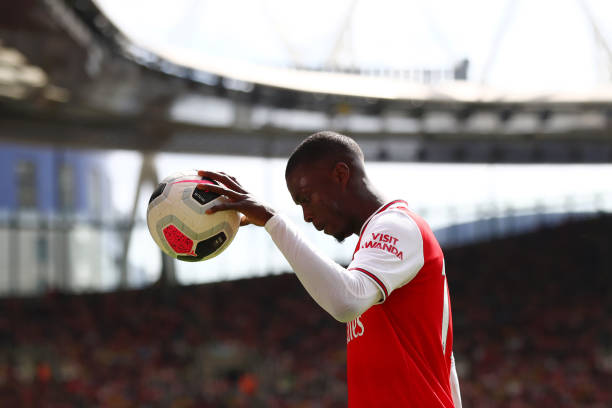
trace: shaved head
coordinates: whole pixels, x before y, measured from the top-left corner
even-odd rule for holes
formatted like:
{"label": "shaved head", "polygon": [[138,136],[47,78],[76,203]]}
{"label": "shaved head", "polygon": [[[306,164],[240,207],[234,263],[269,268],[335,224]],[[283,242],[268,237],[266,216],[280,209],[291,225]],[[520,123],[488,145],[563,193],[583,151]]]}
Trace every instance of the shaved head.
{"label": "shaved head", "polygon": [[296,204],[302,207],[305,221],[313,224],[315,228],[341,241],[352,234],[358,232],[364,220],[363,215],[367,212],[366,218],[380,205],[371,206],[369,201],[372,197],[365,171],[364,155],[357,143],[350,137],[331,131],[322,131],[311,135],[298,145],[290,157],[286,167],[285,177],[289,191]]}
{"label": "shaved head", "polygon": [[303,164],[325,163],[331,166],[340,161],[345,163],[353,169],[363,169],[364,156],[362,151],[356,142],[350,137],[331,131],[320,131],[309,136],[299,144],[291,155],[287,163],[285,177],[286,177],[297,167]]}

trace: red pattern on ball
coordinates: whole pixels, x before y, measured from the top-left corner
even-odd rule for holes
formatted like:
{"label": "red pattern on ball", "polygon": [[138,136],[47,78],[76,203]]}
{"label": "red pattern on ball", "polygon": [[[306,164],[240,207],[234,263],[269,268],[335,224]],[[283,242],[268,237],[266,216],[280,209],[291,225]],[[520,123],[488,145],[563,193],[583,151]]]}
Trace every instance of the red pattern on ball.
{"label": "red pattern on ball", "polygon": [[169,225],[163,229],[163,233],[166,240],[173,250],[178,254],[184,255],[183,254],[196,256],[192,249],[193,247],[193,241],[185,235],[177,228],[173,225]]}

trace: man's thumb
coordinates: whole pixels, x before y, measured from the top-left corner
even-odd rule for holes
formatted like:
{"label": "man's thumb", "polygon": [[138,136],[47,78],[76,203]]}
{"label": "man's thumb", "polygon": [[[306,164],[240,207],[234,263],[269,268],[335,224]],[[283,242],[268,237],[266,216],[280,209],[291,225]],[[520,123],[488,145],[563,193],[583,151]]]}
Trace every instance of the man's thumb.
{"label": "man's thumb", "polygon": [[251,223],[247,217],[248,216],[242,215],[241,218],[240,222],[240,226],[243,226],[251,224]]}

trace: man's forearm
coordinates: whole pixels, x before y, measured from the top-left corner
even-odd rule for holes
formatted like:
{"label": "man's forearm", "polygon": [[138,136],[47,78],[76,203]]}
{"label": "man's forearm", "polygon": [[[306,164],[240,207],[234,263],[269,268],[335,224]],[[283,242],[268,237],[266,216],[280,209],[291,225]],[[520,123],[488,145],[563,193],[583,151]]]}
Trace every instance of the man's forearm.
{"label": "man's forearm", "polygon": [[380,299],[380,292],[376,285],[363,274],[356,274],[349,271],[329,258],[320,254],[310,245],[287,219],[277,213],[265,223],[265,227],[276,245],[286,258],[304,287],[317,303],[337,320],[344,322],[350,321],[357,317]]}

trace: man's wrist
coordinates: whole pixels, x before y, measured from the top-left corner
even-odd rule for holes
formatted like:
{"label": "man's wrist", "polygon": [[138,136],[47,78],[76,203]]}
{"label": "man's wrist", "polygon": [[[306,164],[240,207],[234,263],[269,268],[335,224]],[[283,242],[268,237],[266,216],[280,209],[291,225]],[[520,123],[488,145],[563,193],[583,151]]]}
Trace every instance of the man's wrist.
{"label": "man's wrist", "polygon": [[276,212],[272,209],[268,207],[265,207],[265,213],[263,217],[263,226],[265,226],[271,218],[273,218],[276,214]]}

